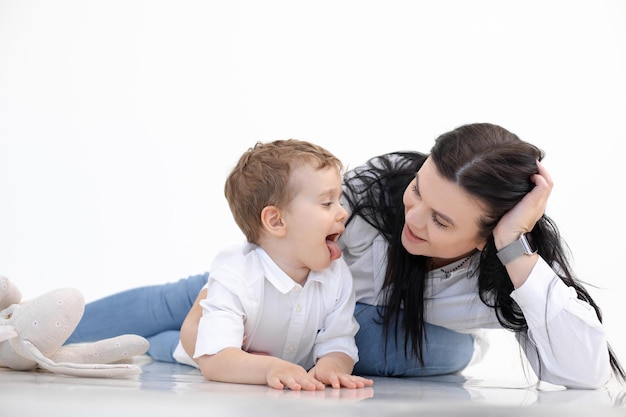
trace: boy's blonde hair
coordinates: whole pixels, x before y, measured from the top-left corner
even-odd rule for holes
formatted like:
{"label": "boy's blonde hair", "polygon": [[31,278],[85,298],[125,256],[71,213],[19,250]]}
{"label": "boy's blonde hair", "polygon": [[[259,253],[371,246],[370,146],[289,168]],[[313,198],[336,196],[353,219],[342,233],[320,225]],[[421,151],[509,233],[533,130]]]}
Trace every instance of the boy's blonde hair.
{"label": "boy's blonde hair", "polygon": [[335,166],[341,175],[344,168],[342,162],[330,152],[319,146],[305,141],[292,139],[264,142],[258,142],[244,153],[227,178],[224,191],[233,216],[235,221],[246,237],[247,241],[253,243],[257,242],[262,228],[261,213],[264,208],[271,205],[281,208],[286,207],[298,192],[291,180],[291,176],[293,169],[304,164],[310,164],[317,170]]}

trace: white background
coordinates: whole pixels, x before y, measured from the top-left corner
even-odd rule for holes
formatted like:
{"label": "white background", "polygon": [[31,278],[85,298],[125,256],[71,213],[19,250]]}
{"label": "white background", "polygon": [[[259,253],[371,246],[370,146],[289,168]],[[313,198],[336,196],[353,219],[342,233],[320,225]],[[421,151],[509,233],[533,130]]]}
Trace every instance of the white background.
{"label": "white background", "polygon": [[313,141],[330,149],[351,168],[380,153],[408,149],[428,151],[437,135],[465,123],[485,121],[500,124],[547,151],[546,164],[556,183],[548,209],[574,252],[574,265],[580,277],[599,288],[590,288],[603,309],[610,340],[626,362],[626,338],[621,331],[625,295],[624,144],[626,137],[626,2],[622,0],[502,1],[467,0],[407,1],[271,1],[135,1],[0,1],[0,274],[12,278],[27,299],[66,285],[81,289],[88,301],[135,286],[162,283],[209,270],[212,258],[221,247],[243,240],[231,217],[222,193],[225,176],[241,153],[256,142],[294,137]]}

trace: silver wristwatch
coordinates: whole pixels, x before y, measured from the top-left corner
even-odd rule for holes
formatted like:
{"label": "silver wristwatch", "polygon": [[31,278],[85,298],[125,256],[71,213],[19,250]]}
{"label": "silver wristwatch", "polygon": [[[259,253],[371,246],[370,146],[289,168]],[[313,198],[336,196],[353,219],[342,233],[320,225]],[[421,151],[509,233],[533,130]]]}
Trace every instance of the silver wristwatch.
{"label": "silver wristwatch", "polygon": [[536,253],[536,249],[532,241],[532,236],[527,233],[523,233],[519,239],[501,249],[501,250],[496,253],[503,265],[505,265],[515,259],[523,255],[531,255]]}

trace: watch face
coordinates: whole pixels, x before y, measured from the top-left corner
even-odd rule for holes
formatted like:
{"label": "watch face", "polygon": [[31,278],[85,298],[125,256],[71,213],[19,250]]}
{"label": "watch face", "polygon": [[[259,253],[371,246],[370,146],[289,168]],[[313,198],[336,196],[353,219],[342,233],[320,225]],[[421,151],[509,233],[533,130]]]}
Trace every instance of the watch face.
{"label": "watch face", "polygon": [[536,253],[536,249],[532,239],[532,235],[529,233],[523,233],[518,239],[505,247],[501,249],[496,253],[498,257],[502,263],[504,265],[521,256],[526,255],[531,255]]}
{"label": "watch face", "polygon": [[533,236],[530,234],[532,233],[526,233],[522,235],[526,241],[528,248],[527,247],[529,253],[533,253],[537,251],[536,245],[534,243]]}

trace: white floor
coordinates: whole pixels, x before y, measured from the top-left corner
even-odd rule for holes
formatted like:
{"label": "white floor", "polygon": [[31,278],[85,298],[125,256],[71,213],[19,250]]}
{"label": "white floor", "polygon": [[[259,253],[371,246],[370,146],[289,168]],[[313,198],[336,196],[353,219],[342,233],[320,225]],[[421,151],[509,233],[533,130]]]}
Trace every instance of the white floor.
{"label": "white floor", "polygon": [[525,386],[519,379],[516,385],[510,380],[487,380],[458,375],[432,378],[375,378],[374,387],[356,390],[334,390],[329,388],[322,392],[278,391],[267,387],[207,382],[196,369],[187,366],[154,362],[145,355],[134,359],[142,368],[142,373],[135,377],[123,379],[103,379],[60,376],[41,371],[20,372],[0,368],[0,417],[57,416],[121,417],[134,416],[216,416],[220,417],[289,415],[294,417],[321,416],[440,416],[626,416],[626,388],[610,384],[607,388],[596,390],[567,390],[551,387]]}

